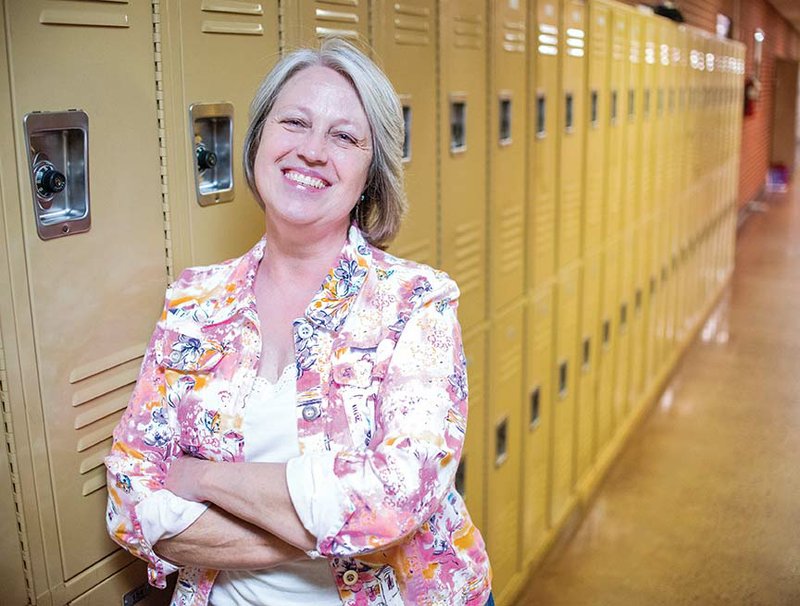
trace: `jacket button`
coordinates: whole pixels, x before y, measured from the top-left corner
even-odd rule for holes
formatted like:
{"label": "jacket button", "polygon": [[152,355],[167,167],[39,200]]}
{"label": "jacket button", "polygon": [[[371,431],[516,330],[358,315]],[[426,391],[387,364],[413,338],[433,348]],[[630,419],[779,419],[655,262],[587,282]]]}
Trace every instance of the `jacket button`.
{"label": "jacket button", "polygon": [[318,405],[310,405],[303,407],[302,412],[303,419],[306,421],[312,421],[316,419],[320,416],[320,411]]}
{"label": "jacket button", "polygon": [[348,570],[344,572],[342,578],[343,582],[347,587],[354,585],[358,580],[358,575],[356,571],[352,570]]}

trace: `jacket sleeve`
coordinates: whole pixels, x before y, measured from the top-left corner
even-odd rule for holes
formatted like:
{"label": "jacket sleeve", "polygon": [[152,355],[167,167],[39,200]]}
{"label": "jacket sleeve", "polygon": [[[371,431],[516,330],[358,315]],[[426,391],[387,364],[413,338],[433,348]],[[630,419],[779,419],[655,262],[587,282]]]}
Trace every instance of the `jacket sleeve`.
{"label": "jacket sleeve", "polygon": [[394,347],[376,403],[375,435],[368,446],[327,453],[306,453],[291,461],[287,467],[290,493],[303,523],[317,539],[317,549],[320,555],[350,557],[381,550],[401,540],[422,526],[440,506],[453,485],[465,435],[467,408],[466,368],[459,325],[456,316],[458,288],[447,278],[443,285],[428,294],[404,321],[404,327]]}
{"label": "jacket sleeve", "polygon": [[162,488],[169,462],[181,453],[178,444],[179,432],[173,398],[175,394],[168,383],[164,367],[159,364],[162,356],[167,308],[171,293],[168,288],[164,309],[147,348],[138,379],[127,408],[114,431],[112,447],[106,459],[108,498],[106,516],[107,528],[112,539],[133,555],[148,562],[149,583],[161,588],[166,587],[166,576],[176,569],[172,565],[158,557],[143,533],[142,524],[136,513],[136,505]]}

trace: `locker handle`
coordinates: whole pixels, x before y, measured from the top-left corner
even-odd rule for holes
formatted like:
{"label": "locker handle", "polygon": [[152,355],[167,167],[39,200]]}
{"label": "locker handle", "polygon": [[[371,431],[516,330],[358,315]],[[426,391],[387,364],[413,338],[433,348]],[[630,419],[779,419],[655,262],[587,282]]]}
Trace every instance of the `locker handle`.
{"label": "locker handle", "polygon": [[620,307],[620,329],[623,330],[626,328],[627,320],[627,303],[622,303]]}
{"label": "locker handle", "polygon": [[560,363],[558,375],[559,375],[559,396],[561,399],[565,398],[567,394],[568,380],[568,362],[569,361],[565,360]]}
{"label": "locker handle", "polygon": [[502,465],[508,458],[508,445],[507,441],[508,437],[508,418],[504,417],[496,426],[495,431],[495,466],[498,467]]}
{"label": "locker handle", "polygon": [[460,153],[466,151],[466,101],[462,99],[451,101],[450,116],[450,131],[451,135],[450,146],[451,153]]}
{"label": "locker handle", "polygon": [[499,144],[502,146],[506,146],[512,144],[512,101],[509,94],[505,93],[499,100]]}
{"label": "locker handle", "polygon": [[568,134],[573,132],[574,128],[574,98],[572,92],[567,92],[565,95],[565,130]]}
{"label": "locker handle", "polygon": [[606,319],[603,323],[603,329],[602,327],[603,337],[603,345],[606,349],[610,345],[611,329],[610,320]]}
{"label": "locker handle", "polygon": [[539,425],[540,417],[540,409],[541,391],[539,385],[532,390],[530,397],[530,414],[529,429],[534,429]]}
{"label": "locker handle", "polygon": [[537,96],[536,134],[537,139],[542,139],[546,137],[546,96],[542,94]]}
{"label": "locker handle", "polygon": [[643,118],[649,118],[650,114],[651,92],[649,88],[644,90],[644,97]]}
{"label": "locker handle", "polygon": [[630,120],[634,119],[636,114],[635,109],[635,89],[630,89],[628,93],[628,116]]}
{"label": "locker handle", "polygon": [[617,120],[618,108],[618,93],[615,89],[611,93],[610,112],[610,116],[611,126],[616,125]]}
{"label": "locker handle", "polygon": [[636,289],[635,298],[635,308],[638,313],[641,310],[642,304],[642,292],[641,288]]}
{"label": "locker handle", "polygon": [[587,337],[583,339],[582,350],[582,370],[587,373],[590,369],[591,357],[591,337]]}
{"label": "locker handle", "polygon": [[590,122],[593,128],[597,128],[599,126],[598,115],[598,90],[591,90],[590,111]]}
{"label": "locker handle", "polygon": [[403,104],[402,108],[404,128],[404,132],[402,161],[407,162],[411,160],[411,137],[412,115],[412,110],[409,105]]}
{"label": "locker handle", "polygon": [[51,199],[54,195],[63,191],[66,186],[66,178],[64,174],[58,171],[52,163],[48,161],[42,161],[36,167],[34,177],[38,196],[45,200]]}

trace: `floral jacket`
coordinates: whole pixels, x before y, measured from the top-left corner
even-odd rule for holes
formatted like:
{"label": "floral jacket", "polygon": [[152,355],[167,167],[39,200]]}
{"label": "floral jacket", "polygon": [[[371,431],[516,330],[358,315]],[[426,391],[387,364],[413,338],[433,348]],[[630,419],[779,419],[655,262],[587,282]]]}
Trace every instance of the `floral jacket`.
{"label": "floral jacket", "polygon": [[[294,322],[298,430],[301,452],[328,459],[342,489],[338,523],[318,539],[317,550],[329,560],[343,606],[483,606],[489,598],[491,572],[483,541],[453,484],[466,429],[467,391],[465,364],[456,312],[458,288],[444,273],[394,257],[367,244],[357,228],[351,227],[347,243],[303,316]],[[134,508],[142,498],[161,488],[170,461],[184,453],[214,461],[244,461],[244,399],[256,376],[261,345],[253,282],[265,245],[263,240],[242,257],[221,264],[185,270],[167,292],[164,311],[152,337],[130,403],[114,433],[114,442],[107,460],[109,496],[106,519],[111,538],[134,555],[148,562],[150,584],[164,588],[168,565],[156,555],[144,537]],[[217,571],[183,567],[172,600],[173,606],[206,605]]]}

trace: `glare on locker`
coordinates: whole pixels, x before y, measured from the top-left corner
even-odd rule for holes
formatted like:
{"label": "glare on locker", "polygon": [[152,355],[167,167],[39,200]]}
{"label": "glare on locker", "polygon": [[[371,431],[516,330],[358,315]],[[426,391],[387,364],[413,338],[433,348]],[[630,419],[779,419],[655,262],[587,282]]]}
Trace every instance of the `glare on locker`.
{"label": "glare on locker", "polygon": [[614,435],[615,419],[613,413],[614,381],[615,383],[617,358],[616,351],[618,325],[619,263],[620,247],[619,240],[611,240],[605,244],[602,259],[601,295],[599,326],[599,342],[597,384],[597,453],[600,454]]}
{"label": "glare on locker", "polygon": [[439,157],[440,165],[441,266],[458,282],[461,292],[459,315],[462,326],[471,328],[484,321],[486,316],[486,300],[487,248],[485,227],[487,215],[486,186],[486,84],[486,4],[477,0],[441,4],[439,37],[440,69],[440,142]]}
{"label": "glare on locker", "polygon": [[[625,152],[626,137],[625,132],[627,121],[625,106],[627,94],[628,52],[628,10],[615,2],[607,2],[607,6],[612,8],[612,35],[609,92],[607,106],[608,129],[607,144],[607,160],[605,200],[604,235],[604,243],[616,239],[622,230],[622,218],[624,183],[627,176],[629,160]],[[600,0],[590,6],[597,6],[606,0]]]}
{"label": "glare on locker", "polygon": [[242,167],[242,149],[248,122],[249,104],[258,85],[277,59],[279,47],[278,9],[273,3],[265,3],[255,10],[243,5],[190,3],[168,0],[161,3],[160,31],[162,72],[159,85],[163,92],[162,102],[166,173],[164,182],[169,210],[168,235],[175,278],[186,266],[214,263],[243,254],[262,236],[265,227],[264,215],[247,186]]}
{"label": "glare on locker", "polygon": [[487,332],[484,327],[464,334],[464,348],[467,366],[469,393],[469,408],[466,438],[456,479],[456,488],[464,498],[473,522],[484,533],[486,522],[486,443],[487,423],[486,394]]}
{"label": "glare on locker", "polygon": [[524,307],[519,305],[497,317],[491,326],[490,337],[488,418],[489,444],[486,487],[487,500],[486,539],[493,570],[493,591],[501,596],[521,566],[519,519],[521,509],[522,421],[522,410],[519,405],[522,393],[523,369],[523,321]]}
{"label": "glare on locker", "polygon": [[578,345],[579,373],[578,384],[576,426],[576,468],[575,479],[579,482],[589,470],[595,459],[596,452],[597,400],[597,384],[601,306],[600,301],[602,258],[600,252],[584,257],[581,279],[582,283],[579,340]]}
{"label": "glare on locker", "polygon": [[562,0],[562,23],[563,35],[561,39],[561,80],[560,84],[561,124],[556,131],[560,139],[559,159],[560,165],[558,172],[559,177],[557,215],[557,267],[561,270],[580,258],[581,252],[581,227],[583,184],[583,158],[585,142],[586,114],[584,109],[586,84],[585,78],[586,62],[586,6],[584,0]]}
{"label": "glare on locker", "polygon": [[523,1],[513,3],[500,2],[491,4],[492,20],[490,43],[490,98],[489,102],[490,138],[489,144],[490,186],[489,204],[490,250],[489,297],[492,311],[496,312],[505,306],[521,298],[525,290],[525,217],[527,174],[527,143],[528,139],[527,116],[527,50],[526,25],[527,3]]}
{"label": "glare on locker", "polygon": [[[314,46],[319,39],[326,36],[338,36],[359,44],[367,39],[368,29],[368,5],[367,0],[328,1],[324,0],[285,0],[281,3],[282,21],[281,27],[284,44],[283,52],[306,46]],[[229,8],[232,3],[222,3],[223,7]],[[242,3],[235,3],[243,5],[243,10],[250,8]]]}
{"label": "glare on locker", "polygon": [[532,291],[553,279],[556,265],[556,209],[559,129],[561,123],[559,98],[560,38],[563,34],[560,29],[560,0],[531,0],[531,34],[532,42],[529,46],[531,71],[529,77],[534,98],[529,103],[529,140],[533,142],[529,149],[530,177],[528,186],[529,204],[527,220],[529,238],[527,271],[528,277],[528,290]]}
{"label": "glare on locker", "polygon": [[528,563],[536,557],[547,535],[549,527],[549,489],[552,400],[553,338],[554,312],[554,288],[552,283],[546,283],[535,290],[528,304],[526,330],[526,391],[522,406],[523,455],[522,509],[523,562]]}
{"label": "glare on locker", "polygon": [[577,381],[579,373],[577,346],[579,331],[580,295],[580,265],[576,264],[560,272],[556,287],[555,340],[552,405],[552,444],[551,523],[557,527],[568,512],[573,498],[574,474],[574,458],[575,438],[574,434]]}
{"label": "glare on locker", "polygon": [[434,0],[411,0],[402,4],[383,0],[378,0],[372,9],[373,27],[373,46],[378,63],[382,66],[395,88],[401,100],[406,133],[403,151],[405,174],[405,187],[409,203],[409,209],[397,239],[390,245],[390,251],[398,256],[435,266],[439,265],[437,241],[438,236],[437,179],[436,97],[433,93],[436,89],[436,5]]}

